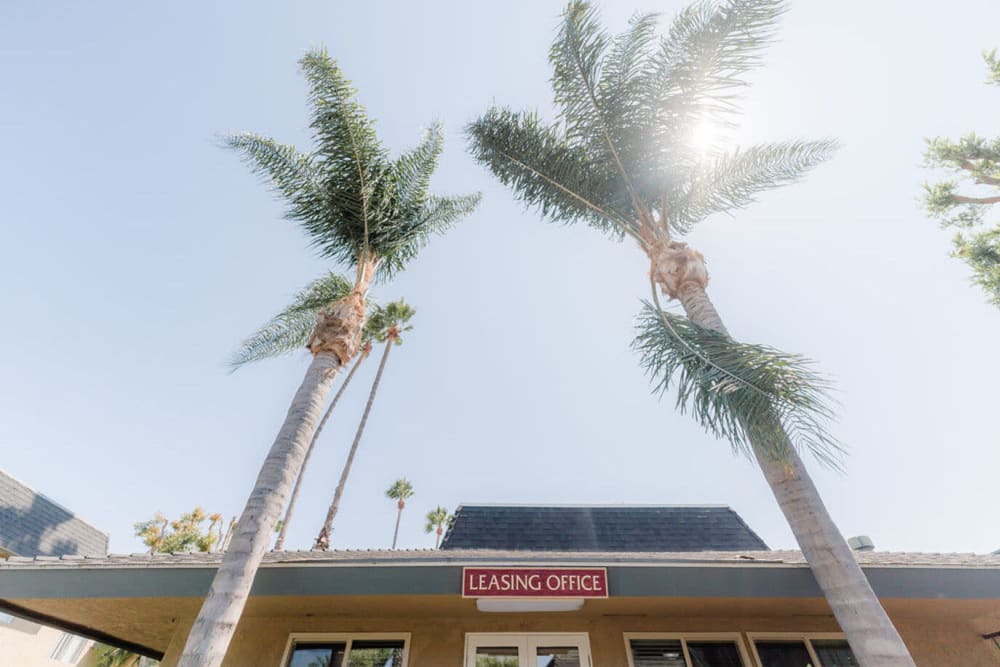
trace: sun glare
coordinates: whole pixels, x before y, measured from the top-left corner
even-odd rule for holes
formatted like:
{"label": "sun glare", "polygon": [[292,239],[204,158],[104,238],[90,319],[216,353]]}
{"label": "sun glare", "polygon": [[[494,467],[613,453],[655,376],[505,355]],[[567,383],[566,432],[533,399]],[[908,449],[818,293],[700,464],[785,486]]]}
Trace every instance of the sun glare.
{"label": "sun glare", "polygon": [[700,154],[707,154],[713,151],[717,147],[724,137],[723,129],[720,125],[709,120],[704,120],[693,128],[689,137],[689,142],[692,148]]}

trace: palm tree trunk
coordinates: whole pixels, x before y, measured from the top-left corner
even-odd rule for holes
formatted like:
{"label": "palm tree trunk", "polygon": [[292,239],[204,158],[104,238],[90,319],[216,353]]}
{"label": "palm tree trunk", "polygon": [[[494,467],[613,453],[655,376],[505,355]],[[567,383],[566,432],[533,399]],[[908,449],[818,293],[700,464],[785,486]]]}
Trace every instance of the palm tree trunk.
{"label": "palm tree trunk", "polygon": [[[848,545],[834,523],[796,450],[785,435],[787,446],[780,457],[756,443],[751,443],[757,461],[789,525],[855,656],[862,667],[914,667],[914,662],[901,638],[882,607]],[[701,254],[678,243],[672,243],[670,249],[654,255],[652,275],[668,295],[678,298],[687,315],[695,324],[728,335],[725,325],[706,292],[708,277]]]}
{"label": "palm tree trunk", "polygon": [[436,529],[436,536],[435,549],[438,549],[440,544],[440,540],[443,532],[442,528],[439,524]]}
{"label": "palm tree trunk", "polygon": [[324,524],[313,546],[313,550],[326,550],[329,546],[333,520],[338,512],[344,489],[376,395],[379,387],[389,354],[395,339],[391,337],[386,340],[385,348],[377,370],[367,402],[351,447],[331,504],[328,511]]}
{"label": "palm tree trunk", "polygon": [[394,550],[396,549],[401,516],[404,506],[403,502],[401,499],[398,504],[398,510],[393,539],[392,546],[391,548]]}
{"label": "palm tree trunk", "polygon": [[351,381],[360,365],[368,355],[361,352],[344,381],[332,400],[317,427],[304,457],[300,471],[291,494],[281,527],[274,546],[274,551],[282,551],[287,532],[289,523],[292,517],[307,466],[317,441],[329,418]]}
{"label": "palm tree trunk", "polygon": [[316,353],[288,411],[285,421],[263,465],[208,594],[188,638],[177,667],[218,667],[222,662],[246,602],[253,581],[288,493],[299,470],[334,377],[341,364],[340,357],[329,350]]}

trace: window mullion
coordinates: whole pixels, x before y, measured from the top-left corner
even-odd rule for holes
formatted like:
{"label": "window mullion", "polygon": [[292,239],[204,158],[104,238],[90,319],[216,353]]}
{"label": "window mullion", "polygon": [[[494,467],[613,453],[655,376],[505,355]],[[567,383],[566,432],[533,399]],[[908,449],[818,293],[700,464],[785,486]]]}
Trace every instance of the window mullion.
{"label": "window mullion", "polygon": [[682,637],[681,640],[682,653],[687,667],[692,667],[693,662],[690,656],[687,644],[687,640]]}
{"label": "window mullion", "polygon": [[806,646],[808,652],[813,663],[817,667],[821,667],[822,663],[820,662],[818,657],[813,648],[812,643],[810,639],[806,637],[803,640]]}

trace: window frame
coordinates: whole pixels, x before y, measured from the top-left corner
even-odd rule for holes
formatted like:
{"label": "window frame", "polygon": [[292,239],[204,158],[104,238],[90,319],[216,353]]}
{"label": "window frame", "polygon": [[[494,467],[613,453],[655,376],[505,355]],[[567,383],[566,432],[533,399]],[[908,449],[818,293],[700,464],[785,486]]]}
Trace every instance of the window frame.
{"label": "window frame", "polygon": [[296,644],[301,643],[345,643],[345,656],[349,657],[351,648],[354,641],[377,641],[382,640],[403,642],[402,667],[408,667],[409,652],[411,633],[367,633],[363,632],[341,633],[317,632],[298,632],[289,634],[279,667],[288,667]]}
{"label": "window frame", "polygon": [[537,647],[539,643],[559,645],[561,642],[578,646],[580,653],[581,663],[590,667],[594,666],[588,632],[466,632],[465,637],[465,647],[463,661],[463,667],[475,664],[475,658],[474,649],[481,646],[516,646],[519,651],[519,658],[530,659],[529,648],[533,645]]}
{"label": "window frame", "polygon": [[[76,665],[90,647],[92,643],[88,638],[65,631],[61,631],[59,638],[49,654],[49,659],[63,664]],[[68,648],[73,649],[65,656],[59,655]]]}
{"label": "window frame", "polygon": [[679,633],[657,632],[623,632],[623,637],[628,667],[635,667],[632,654],[630,641],[634,639],[645,640],[657,640],[680,641],[685,661],[689,665],[693,664],[687,646],[687,642],[731,642],[735,644],[745,667],[759,667],[759,660],[751,662],[750,656],[746,648],[742,633],[738,632],[699,632]]}
{"label": "window frame", "polygon": [[825,640],[846,641],[845,633],[829,632],[821,632],[793,633],[789,632],[779,633],[766,632],[762,633],[754,632],[747,632],[746,636],[754,659],[753,667],[762,667],[762,662],[756,648],[756,641],[791,642],[800,641],[805,645],[811,661],[818,667],[822,665],[812,645],[812,640]]}

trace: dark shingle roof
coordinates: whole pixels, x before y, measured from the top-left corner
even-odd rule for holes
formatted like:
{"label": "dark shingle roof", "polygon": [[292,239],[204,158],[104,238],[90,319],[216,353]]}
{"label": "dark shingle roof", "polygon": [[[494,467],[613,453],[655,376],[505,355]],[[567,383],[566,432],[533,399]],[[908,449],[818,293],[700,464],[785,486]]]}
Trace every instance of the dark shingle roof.
{"label": "dark shingle roof", "polygon": [[457,509],[454,521],[441,545],[441,549],[491,549],[525,551],[676,552],[766,550],[767,546],[730,507],[721,506],[542,506],[463,505]]}
{"label": "dark shingle roof", "polygon": [[6,474],[0,471],[0,549],[21,556],[57,556],[70,555],[103,556],[107,553],[108,536],[75,516],[65,508]]}

